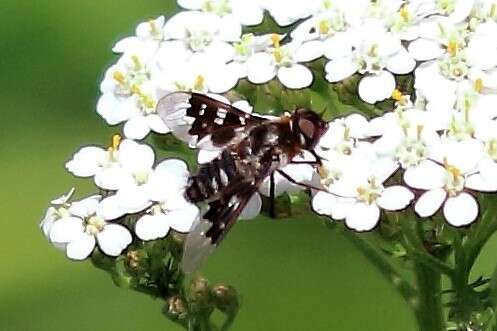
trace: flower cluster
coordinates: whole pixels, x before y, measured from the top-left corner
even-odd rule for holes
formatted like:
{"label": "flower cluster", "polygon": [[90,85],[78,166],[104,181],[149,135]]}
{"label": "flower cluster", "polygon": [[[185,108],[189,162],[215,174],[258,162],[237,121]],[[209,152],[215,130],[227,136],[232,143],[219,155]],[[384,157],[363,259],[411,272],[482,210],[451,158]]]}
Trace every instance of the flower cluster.
{"label": "flower cluster", "polygon": [[92,196],[79,201],[71,202],[74,190],[52,202],[41,225],[44,234],[55,246],[65,250],[68,257],[77,260],[86,259],[92,252],[96,243],[102,252],[110,256],[119,256],[132,241],[132,232],[140,239],[146,241],[165,237],[171,229],[183,233],[187,233],[198,216],[199,211],[196,206],[186,201],[183,194],[189,174],[186,163],[178,159],[167,159],[154,166],[156,158],[151,147],[131,140],[121,140],[117,134],[108,149],[97,147],[82,147],[66,165],[67,169],[77,177],[93,177],[95,183],[100,189],[101,195]]}
{"label": "flower cluster", "polygon": [[[348,227],[358,231],[371,230],[377,225],[382,211],[403,210],[412,204],[419,217],[431,217],[441,209],[446,221],[455,226],[466,226],[477,218],[479,210],[475,192],[497,192],[497,85],[497,2],[493,0],[371,0],[348,1],[311,0],[305,1],[179,0],[178,5],[185,9],[167,19],[163,16],[138,24],[135,35],[118,41],[112,49],[120,58],[108,69],[102,82],[97,111],[109,125],[123,124],[124,140],[115,135],[110,147],[83,146],[65,166],[75,176],[93,178],[100,194],[75,202],[70,202],[73,191],[52,203],[42,224],[43,231],[50,241],[74,259],[85,259],[97,244],[106,255],[117,256],[131,243],[133,235],[145,241],[166,237],[169,231],[188,232],[201,211],[183,197],[189,173],[185,162],[169,158],[157,164],[151,146],[139,142],[151,132],[167,135],[171,131],[157,113],[156,107],[160,98],[176,90],[206,94],[228,103],[223,94],[238,88],[240,82],[262,85],[271,98],[285,98],[284,90],[299,89],[298,93],[324,94],[323,83],[333,88],[354,78],[358,83],[356,93],[366,107],[387,100],[394,108],[375,118],[354,114],[332,121],[316,151],[323,161],[318,170],[310,164],[290,164],[283,170],[297,182],[314,186],[312,205],[316,212],[345,222]],[[268,13],[285,33],[245,33],[265,21]],[[275,173],[276,195],[303,189]],[[256,193],[240,217],[252,218],[260,213],[263,199]],[[200,150],[197,163],[210,162],[219,152]],[[233,106],[252,113],[252,106],[245,101],[237,101]],[[264,195],[269,195],[269,183],[267,179],[258,190]],[[400,86],[400,76],[411,81],[412,88]],[[268,82],[279,82],[280,96]]]}

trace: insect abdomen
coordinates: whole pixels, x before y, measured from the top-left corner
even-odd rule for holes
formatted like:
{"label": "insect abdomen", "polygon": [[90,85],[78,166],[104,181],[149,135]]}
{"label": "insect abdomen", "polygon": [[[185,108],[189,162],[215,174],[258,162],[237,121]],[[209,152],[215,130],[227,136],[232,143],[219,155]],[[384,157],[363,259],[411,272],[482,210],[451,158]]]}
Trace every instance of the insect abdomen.
{"label": "insect abdomen", "polygon": [[230,151],[224,150],[219,157],[208,163],[202,164],[199,168],[197,175],[191,177],[186,190],[186,195],[189,200],[194,203],[209,200],[215,196],[235,178],[239,176],[234,159]]}

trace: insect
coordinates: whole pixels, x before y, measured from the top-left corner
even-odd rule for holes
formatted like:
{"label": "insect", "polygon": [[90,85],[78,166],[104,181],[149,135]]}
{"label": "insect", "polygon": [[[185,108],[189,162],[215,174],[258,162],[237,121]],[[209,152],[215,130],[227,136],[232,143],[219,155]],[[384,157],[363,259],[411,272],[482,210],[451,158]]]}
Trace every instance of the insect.
{"label": "insect", "polygon": [[305,109],[297,109],[294,113],[271,119],[252,115],[225,103],[201,94],[181,92],[175,92],[164,97],[158,102],[157,111],[161,118],[178,138],[188,143],[190,147],[219,152],[218,156],[208,163],[200,164],[197,172],[189,178],[185,194],[187,199],[193,203],[205,203],[208,208],[203,215],[201,220],[193,227],[186,240],[182,264],[183,272],[193,272],[208,254],[218,245],[235,223],[251,198],[265,179],[270,178],[270,196],[274,199],[274,173],[277,172],[292,183],[299,185],[305,185],[295,181],[281,169],[286,165],[297,162],[291,160],[305,151],[309,151],[317,159],[313,161],[302,161],[298,163],[319,164],[320,160],[314,149],[320,138],[327,131],[327,124],[315,112]]}

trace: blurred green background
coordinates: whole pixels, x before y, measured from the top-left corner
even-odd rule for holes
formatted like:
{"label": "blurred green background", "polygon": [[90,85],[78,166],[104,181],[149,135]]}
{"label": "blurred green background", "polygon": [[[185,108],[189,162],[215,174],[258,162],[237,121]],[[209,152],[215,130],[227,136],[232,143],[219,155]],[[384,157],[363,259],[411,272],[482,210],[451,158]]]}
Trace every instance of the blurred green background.
{"label": "blurred green background", "polygon": [[[3,0],[0,11],[0,156],[1,182],[0,197],[2,234],[0,244],[0,331],[16,331],[163,330],[179,329],[160,315],[161,303],[132,292],[116,288],[106,274],[93,268],[89,263],[72,263],[49,245],[41,235],[38,225],[49,201],[73,186],[79,188],[78,197],[93,191],[90,181],[74,179],[64,171],[64,163],[79,146],[86,144],[107,144],[110,136],[120,128],[108,128],[95,111],[99,82],[106,67],[115,60],[110,50],[115,40],[133,33],[135,25],[141,20],[174,10],[174,1],[158,0],[122,1],[108,0],[93,1],[39,0],[23,1]],[[319,221],[303,220],[273,221],[263,219],[239,224],[202,271],[214,282],[225,282],[233,285],[241,292],[243,307],[233,330],[415,330],[413,318],[396,293],[340,233],[328,230]],[[493,244],[478,267],[489,272],[497,245]]]}

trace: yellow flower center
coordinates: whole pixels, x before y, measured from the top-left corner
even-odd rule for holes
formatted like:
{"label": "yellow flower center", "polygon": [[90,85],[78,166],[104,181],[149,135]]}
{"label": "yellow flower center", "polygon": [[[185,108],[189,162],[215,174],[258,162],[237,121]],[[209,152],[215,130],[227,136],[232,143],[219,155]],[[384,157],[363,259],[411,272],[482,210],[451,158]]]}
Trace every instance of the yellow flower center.
{"label": "yellow flower center", "polygon": [[326,20],[323,20],[319,22],[319,31],[321,35],[326,35],[330,32],[331,28],[331,26],[330,22]]}
{"label": "yellow flower center", "polygon": [[118,71],[116,70],[113,74],[113,79],[120,85],[125,85],[126,83],[126,79],[124,74],[120,71]]}
{"label": "yellow flower center", "polygon": [[368,183],[365,185],[361,186],[357,188],[357,193],[358,195],[357,199],[365,203],[370,205],[376,202],[376,201],[381,195],[383,191],[383,189],[382,185],[377,183],[376,178],[372,177],[368,179]]}
{"label": "yellow flower center", "polygon": [[101,218],[96,216],[93,216],[86,220],[86,231],[88,234],[95,235],[99,233],[104,229],[105,225],[105,221]]}
{"label": "yellow flower center", "polygon": [[400,17],[405,21],[408,22],[410,19],[410,13],[408,9],[407,5],[403,5],[400,10],[399,13]]}
{"label": "yellow flower center", "polygon": [[456,56],[458,54],[459,46],[457,42],[458,41],[452,40],[448,42],[447,49],[447,53],[452,56]]}
{"label": "yellow flower center", "polygon": [[400,102],[398,101],[402,101],[403,97],[402,92],[397,89],[395,89],[392,93],[392,99],[395,99],[393,100]]}
{"label": "yellow flower center", "polygon": [[474,88],[477,93],[482,93],[484,87],[483,82],[484,81],[481,78],[477,79],[474,83]]}
{"label": "yellow flower center", "polygon": [[202,75],[198,75],[195,80],[193,87],[194,90],[197,91],[203,91],[205,88],[205,79]]}
{"label": "yellow flower center", "polygon": [[444,166],[447,172],[446,182],[445,185],[445,189],[449,196],[453,197],[457,195],[464,190],[465,181],[461,170],[456,167],[448,164],[447,158],[444,161]]}
{"label": "yellow flower center", "polygon": [[116,155],[120,145],[122,138],[119,134],[114,134],[111,139],[111,144],[108,149],[109,159],[112,161],[116,161],[117,159],[117,155]]}

